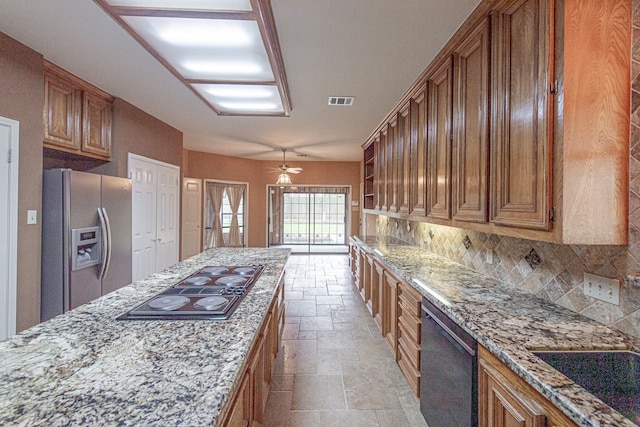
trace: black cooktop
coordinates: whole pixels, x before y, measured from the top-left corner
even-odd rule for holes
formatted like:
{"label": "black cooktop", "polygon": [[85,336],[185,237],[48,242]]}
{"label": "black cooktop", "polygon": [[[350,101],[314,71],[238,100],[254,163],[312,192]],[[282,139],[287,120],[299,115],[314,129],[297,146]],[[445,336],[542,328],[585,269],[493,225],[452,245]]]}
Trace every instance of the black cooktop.
{"label": "black cooktop", "polygon": [[264,265],[244,265],[242,266],[208,266],[199,270],[157,295],[118,317],[117,320],[225,320],[229,318],[256,281],[264,269]]}

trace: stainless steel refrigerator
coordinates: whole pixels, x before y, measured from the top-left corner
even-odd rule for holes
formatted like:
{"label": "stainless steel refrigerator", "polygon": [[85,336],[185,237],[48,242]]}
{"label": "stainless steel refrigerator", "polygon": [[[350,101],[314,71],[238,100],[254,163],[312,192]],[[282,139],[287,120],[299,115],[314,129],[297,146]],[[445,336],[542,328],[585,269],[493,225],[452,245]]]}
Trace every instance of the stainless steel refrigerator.
{"label": "stainless steel refrigerator", "polygon": [[41,306],[41,321],[46,320],[97,298],[130,283],[132,276],[132,252],[131,179],[94,174],[64,169],[52,169],[43,171]]}

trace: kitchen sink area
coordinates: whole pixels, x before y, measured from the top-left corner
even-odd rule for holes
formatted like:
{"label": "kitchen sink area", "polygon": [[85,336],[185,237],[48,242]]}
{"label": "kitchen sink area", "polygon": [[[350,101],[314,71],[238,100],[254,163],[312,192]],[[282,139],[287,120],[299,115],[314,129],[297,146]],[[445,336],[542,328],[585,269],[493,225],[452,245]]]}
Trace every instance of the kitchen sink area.
{"label": "kitchen sink area", "polygon": [[606,403],[636,424],[640,422],[640,354],[630,351],[610,350],[600,351],[596,350],[588,351],[550,351],[534,351],[533,354]]}

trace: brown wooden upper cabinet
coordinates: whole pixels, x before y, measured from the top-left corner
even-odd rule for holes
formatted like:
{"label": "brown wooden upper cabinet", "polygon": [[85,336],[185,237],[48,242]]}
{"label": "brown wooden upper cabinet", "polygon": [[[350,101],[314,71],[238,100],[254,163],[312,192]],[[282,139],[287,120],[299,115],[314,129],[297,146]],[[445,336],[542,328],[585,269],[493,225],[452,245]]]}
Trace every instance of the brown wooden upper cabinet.
{"label": "brown wooden upper cabinet", "polygon": [[411,98],[410,111],[411,116],[410,118],[411,130],[409,144],[410,155],[409,178],[409,190],[410,196],[409,213],[424,216],[426,213],[426,205],[425,201],[426,193],[426,171],[427,139],[427,119],[426,96],[426,84],[422,84]]}
{"label": "brown wooden upper cabinet", "polygon": [[385,157],[376,171],[384,178],[385,194],[376,213],[412,220],[430,222],[484,232],[565,244],[626,244],[628,240],[629,153],[631,62],[631,2],[615,0],[483,0],[374,132],[379,133]]}
{"label": "brown wooden upper cabinet", "polygon": [[375,198],[377,202],[376,207],[377,210],[386,210],[386,159],[386,133],[380,132],[376,137],[377,149],[375,161],[376,162],[376,166],[375,170],[377,186],[376,187],[377,193]]}
{"label": "brown wooden upper cabinet", "polygon": [[492,12],[492,107],[493,111],[491,125],[491,221],[499,225],[546,229],[550,228],[551,164],[551,85],[554,80],[551,67],[553,53],[550,48],[552,11],[548,0],[520,0],[509,2],[506,6]]}
{"label": "brown wooden upper cabinet", "polygon": [[398,115],[398,131],[397,138],[398,160],[398,184],[397,188],[398,198],[398,211],[405,214],[409,212],[410,197],[409,192],[409,177],[410,161],[409,157],[410,153],[410,104],[408,101],[401,109]]}
{"label": "brown wooden upper cabinet", "polygon": [[111,160],[112,97],[106,93],[49,62],[45,60],[44,65],[45,72],[44,77],[45,100],[44,111],[44,147],[73,154],[105,160]]}
{"label": "brown wooden upper cabinet", "polygon": [[386,198],[388,211],[393,212],[397,212],[397,190],[398,152],[396,143],[397,135],[397,115],[388,123],[386,133],[387,131],[387,157],[386,161],[387,167],[387,191]]}
{"label": "brown wooden upper cabinet", "polygon": [[483,20],[460,44],[454,51],[453,120],[454,124],[453,144],[452,195],[453,219],[457,220],[484,223],[488,220],[489,136],[489,41],[489,18]]}
{"label": "brown wooden upper cabinet", "polygon": [[451,57],[447,57],[428,79],[428,100],[427,175],[428,179],[427,196],[427,214],[428,218],[449,219],[451,214],[451,168],[452,146],[452,64]]}

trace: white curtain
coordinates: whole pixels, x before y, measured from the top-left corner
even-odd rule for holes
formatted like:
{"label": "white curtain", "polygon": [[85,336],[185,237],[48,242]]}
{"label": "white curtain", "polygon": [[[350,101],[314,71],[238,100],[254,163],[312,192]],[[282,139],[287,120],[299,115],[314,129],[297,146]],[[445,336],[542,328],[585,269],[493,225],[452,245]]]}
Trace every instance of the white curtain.
{"label": "white curtain", "polygon": [[240,247],[244,245],[241,238],[238,217],[238,210],[243,198],[245,187],[244,185],[228,185],[226,188],[230,207],[232,212],[232,216],[229,233],[227,246],[234,247]]}
{"label": "white curtain", "polygon": [[224,193],[226,185],[225,184],[211,183],[207,183],[207,191],[211,204],[212,211],[209,217],[210,223],[206,225],[210,228],[210,236],[208,244],[208,247],[221,247],[225,246],[222,230],[222,225],[220,215]]}

